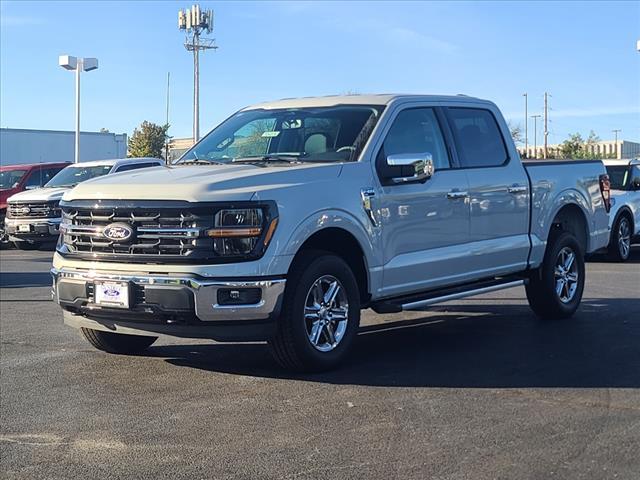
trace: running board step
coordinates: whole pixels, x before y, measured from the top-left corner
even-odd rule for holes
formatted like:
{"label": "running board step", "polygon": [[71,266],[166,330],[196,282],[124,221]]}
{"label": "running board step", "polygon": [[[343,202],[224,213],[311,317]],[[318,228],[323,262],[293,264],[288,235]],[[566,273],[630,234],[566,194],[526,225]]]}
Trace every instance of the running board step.
{"label": "running board step", "polygon": [[510,277],[475,283],[407,296],[383,300],[374,303],[370,306],[376,313],[397,313],[402,311],[419,309],[431,305],[448,301],[482,294],[504,289],[525,285],[527,279]]}

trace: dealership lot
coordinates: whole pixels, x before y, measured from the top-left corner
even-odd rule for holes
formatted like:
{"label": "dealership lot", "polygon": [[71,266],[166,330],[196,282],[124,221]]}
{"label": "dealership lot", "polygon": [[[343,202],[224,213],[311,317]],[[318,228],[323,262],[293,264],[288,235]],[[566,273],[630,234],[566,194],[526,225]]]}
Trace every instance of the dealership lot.
{"label": "dealership lot", "polygon": [[5,478],[429,478],[638,478],[640,433],[640,250],[635,246],[630,263],[616,264],[597,259],[587,264],[588,278],[584,301],[575,318],[564,322],[539,323],[528,309],[522,287],[441,305],[427,312],[412,312],[383,317],[365,311],[364,327],[348,366],[327,374],[293,376],[279,369],[262,344],[220,344],[163,337],[142,357],[113,356],[94,350],[73,330],[62,325],[60,309],[50,301],[50,252],[1,251],[1,393],[0,468]]}

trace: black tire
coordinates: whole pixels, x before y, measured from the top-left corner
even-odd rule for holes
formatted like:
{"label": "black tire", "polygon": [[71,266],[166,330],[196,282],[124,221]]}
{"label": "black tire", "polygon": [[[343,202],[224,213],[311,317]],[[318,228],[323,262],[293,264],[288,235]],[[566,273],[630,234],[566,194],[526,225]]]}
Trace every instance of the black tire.
{"label": "black tire", "polygon": [[[530,306],[537,316],[543,319],[561,319],[571,317],[578,308],[583,294],[585,277],[585,269],[584,252],[574,236],[566,231],[552,234],[543,261],[542,265],[532,274],[526,287],[526,294]],[[570,287],[562,288],[560,295],[557,291],[558,283],[564,279],[566,286],[571,282],[566,282],[569,272],[565,276],[561,273],[556,276],[556,266],[560,259],[561,252],[565,253],[569,251],[574,253],[574,259],[570,271],[574,265],[577,278],[572,295],[569,295]]]}
{"label": "black tire", "polygon": [[[360,292],[354,275],[347,263],[341,258],[331,253],[315,250],[310,250],[302,253],[295,261],[290,270],[284,295],[282,310],[274,337],[269,340],[270,349],[277,362],[285,369],[294,371],[309,372],[325,371],[333,368],[343,362],[348,353],[359,328],[360,316]],[[309,336],[313,334],[308,329],[315,323],[305,315],[307,302],[312,288],[317,282],[329,278],[337,279],[339,284],[343,289],[342,298],[348,302],[346,306],[346,327],[337,344],[333,346],[323,328],[318,328],[319,334],[316,340],[316,345],[324,338],[325,348],[332,348],[328,351],[320,351],[321,345],[314,346]],[[332,331],[339,331],[338,323],[343,323],[339,320],[328,320]]]}
{"label": "black tire", "polygon": [[39,249],[41,247],[41,243],[39,242],[17,241],[12,242],[16,248],[20,250],[30,251]]}
{"label": "black tire", "polygon": [[631,227],[631,222],[628,215],[622,214],[616,221],[611,234],[610,242],[608,248],[608,256],[610,260],[618,262],[623,262],[627,261],[630,255],[631,237],[632,228]]}
{"label": "black tire", "polygon": [[135,354],[143,352],[157,340],[157,337],[122,334],[108,332],[85,328],[80,328],[81,333],[88,342],[97,349],[105,352],[119,354]]}

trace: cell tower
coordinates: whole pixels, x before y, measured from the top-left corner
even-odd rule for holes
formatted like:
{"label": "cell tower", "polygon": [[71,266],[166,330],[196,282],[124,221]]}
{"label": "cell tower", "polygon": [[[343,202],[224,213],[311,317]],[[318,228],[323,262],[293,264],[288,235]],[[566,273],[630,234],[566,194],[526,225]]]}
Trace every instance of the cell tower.
{"label": "cell tower", "polygon": [[213,14],[212,10],[202,11],[199,5],[195,4],[189,9],[178,11],[178,28],[186,32],[186,36],[184,45],[187,51],[193,52],[194,71],[193,126],[193,140],[195,144],[199,139],[199,53],[202,51],[219,48],[215,45],[215,39],[207,38],[201,38],[201,34],[210,34],[213,29]]}

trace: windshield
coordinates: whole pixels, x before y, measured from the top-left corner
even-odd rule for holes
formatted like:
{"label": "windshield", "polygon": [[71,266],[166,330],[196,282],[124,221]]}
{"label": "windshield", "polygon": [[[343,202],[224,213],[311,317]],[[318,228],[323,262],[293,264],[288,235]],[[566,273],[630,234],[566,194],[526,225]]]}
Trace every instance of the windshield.
{"label": "windshield", "polygon": [[618,190],[626,190],[629,184],[631,175],[629,166],[623,165],[619,166],[607,166],[606,169],[610,179],[611,189]]}
{"label": "windshield", "polygon": [[60,187],[69,187],[74,186],[89,179],[98,177],[109,173],[112,168],[112,165],[102,165],[98,166],[90,166],[86,167],[80,166],[68,166],[55,175],[45,186],[45,188]]}
{"label": "windshield", "polygon": [[7,170],[0,172],[0,189],[3,190],[12,188],[20,181],[27,171],[28,170]]}
{"label": "windshield", "polygon": [[352,161],[356,159],[367,140],[381,113],[381,107],[359,106],[341,106],[335,107],[264,110],[251,110],[237,113],[217,127],[174,163],[205,161],[216,163],[228,163],[242,159],[270,160],[285,159],[302,161],[335,162]]}

